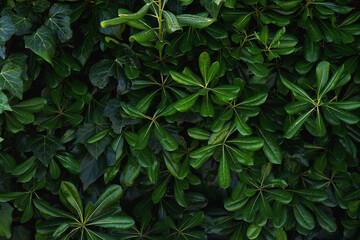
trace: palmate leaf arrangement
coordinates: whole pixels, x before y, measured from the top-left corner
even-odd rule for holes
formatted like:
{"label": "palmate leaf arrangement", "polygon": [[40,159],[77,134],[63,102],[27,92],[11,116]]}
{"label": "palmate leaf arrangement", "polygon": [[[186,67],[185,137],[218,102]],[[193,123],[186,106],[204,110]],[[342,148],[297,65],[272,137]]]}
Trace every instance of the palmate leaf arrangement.
{"label": "palmate leaf arrangement", "polygon": [[360,176],[358,154],[360,143],[360,74],[359,70],[360,42],[360,4],[352,0],[136,0],[84,0],[9,0],[0,2],[0,141],[0,239],[89,239],[232,239],[360,239]]}

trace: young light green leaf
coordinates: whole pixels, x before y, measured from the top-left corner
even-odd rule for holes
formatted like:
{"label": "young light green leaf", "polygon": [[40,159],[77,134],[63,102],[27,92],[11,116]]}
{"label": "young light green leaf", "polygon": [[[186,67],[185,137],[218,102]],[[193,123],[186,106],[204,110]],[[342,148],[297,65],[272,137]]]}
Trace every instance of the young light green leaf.
{"label": "young light green leaf", "polygon": [[136,20],[140,19],[144,17],[148,11],[152,2],[148,2],[150,3],[147,3],[142,7],[135,13],[125,13],[119,12],[118,16],[121,18],[129,20]]}

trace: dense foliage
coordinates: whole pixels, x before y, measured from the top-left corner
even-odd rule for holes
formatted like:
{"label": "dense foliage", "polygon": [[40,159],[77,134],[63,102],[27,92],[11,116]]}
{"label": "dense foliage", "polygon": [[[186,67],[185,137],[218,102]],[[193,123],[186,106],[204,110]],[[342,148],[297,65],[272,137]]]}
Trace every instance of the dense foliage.
{"label": "dense foliage", "polygon": [[359,169],[360,121],[360,5],[355,0],[80,0],[2,0],[0,6],[0,130],[0,239],[28,240],[59,239],[227,239],[360,239],[360,173]]}

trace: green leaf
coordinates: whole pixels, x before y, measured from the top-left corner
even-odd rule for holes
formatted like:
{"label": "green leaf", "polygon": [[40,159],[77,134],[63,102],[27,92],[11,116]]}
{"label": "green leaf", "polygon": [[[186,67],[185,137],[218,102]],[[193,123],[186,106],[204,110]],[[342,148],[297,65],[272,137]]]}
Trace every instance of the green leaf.
{"label": "green leaf", "polygon": [[228,159],[225,151],[223,147],[219,166],[218,171],[218,181],[219,187],[224,188],[228,188],[230,185],[231,181],[230,170],[228,164]]}
{"label": "green leaf", "polygon": [[147,3],[143,6],[135,13],[123,13],[120,11],[119,10],[118,16],[121,18],[129,20],[136,20],[140,19],[144,17],[148,11],[152,2],[148,3]]}
{"label": "green leaf", "polygon": [[123,102],[121,104],[122,108],[125,112],[125,113],[134,118],[149,118],[144,114],[140,111],[140,110],[135,107],[134,107],[129,104],[127,104]]}
{"label": "green leaf", "polygon": [[316,124],[315,127],[318,134],[318,136],[324,136],[326,133],[326,128],[321,114],[319,110],[318,109],[317,114],[315,121]]}
{"label": "green leaf", "polygon": [[291,114],[296,114],[301,112],[312,107],[312,104],[308,103],[310,102],[306,102],[294,101],[296,102],[291,102],[285,106],[285,109],[287,113],[293,115]]}
{"label": "green leaf", "polygon": [[50,163],[50,167],[49,165],[50,170],[50,174],[52,178],[52,179],[56,179],[60,176],[61,172],[60,168],[59,167],[53,158],[52,160],[51,158]]}
{"label": "green leaf", "polygon": [[360,101],[341,101],[337,102],[332,102],[331,101],[330,106],[333,106],[340,109],[347,110],[354,110],[360,108]]}
{"label": "green leaf", "polygon": [[196,150],[192,152],[191,152],[189,156],[192,158],[200,158],[205,155],[207,155],[214,152],[215,148],[219,145],[209,145],[199,148]]}
{"label": "green leaf", "polygon": [[64,168],[66,168],[69,172],[73,174],[77,174],[80,173],[81,167],[79,162],[73,158],[72,154],[70,153],[64,152],[54,156],[57,158]]}
{"label": "green leaf", "polygon": [[306,60],[307,61],[312,63],[317,61],[320,55],[320,47],[319,43],[317,43],[313,41],[308,37],[306,37],[304,47],[304,56]]}
{"label": "green leaf", "polygon": [[276,229],[275,227],[274,232],[275,230],[275,235],[277,240],[287,240],[287,236],[286,232],[282,229]]}
{"label": "green leaf", "polygon": [[75,214],[77,214],[82,220],[83,212],[83,208],[81,199],[77,189],[71,182],[63,181],[62,181],[60,186],[59,195],[62,202],[69,210]]}
{"label": "green leaf", "polygon": [[12,106],[13,109],[17,109],[32,113],[36,113],[41,111],[46,103],[47,103],[46,99],[38,97],[37,97],[22,101]]}
{"label": "green leaf", "polygon": [[0,89],[3,90],[3,89],[7,90],[12,94],[21,99],[22,99],[23,86],[23,82],[21,78],[22,69],[18,66],[11,63],[6,63],[2,68],[0,74]]}
{"label": "green leaf", "polygon": [[[202,86],[200,82],[195,78],[188,76],[190,74],[183,74],[173,71],[171,71],[169,72],[172,78],[177,82],[181,84],[193,86]],[[191,72],[186,72],[189,73]],[[185,73],[185,70],[184,71]]]}
{"label": "green leaf", "polygon": [[102,59],[96,63],[90,68],[89,75],[90,80],[93,85],[99,88],[103,88],[107,86],[111,77],[113,77],[118,78],[119,74],[119,64],[117,60],[107,59]]}
{"label": "green leaf", "polygon": [[308,94],[302,89],[295,84],[291,82],[281,75],[280,76],[282,82],[285,86],[295,93],[303,97],[307,102],[314,103],[314,102]]}
{"label": "green leaf", "polygon": [[90,138],[103,130],[108,128],[108,126],[104,125],[99,125],[92,123],[86,123],[78,129],[76,135],[76,142],[84,144],[89,153],[96,159],[98,159],[101,154],[105,151],[106,147],[110,144],[111,140],[111,136],[107,135],[100,140],[93,143],[89,143],[87,142]]}
{"label": "green leaf", "polygon": [[[0,152],[0,164],[6,173],[12,172],[16,164],[16,162],[14,158],[10,155],[6,153]],[[1,203],[1,199],[0,201]]]}
{"label": "green leaf", "polygon": [[243,121],[241,116],[235,110],[235,119],[236,127],[240,134],[244,136],[251,135],[253,131],[252,130],[250,126]]}
{"label": "green leaf", "polygon": [[132,227],[135,223],[135,222],[131,217],[127,216],[111,216],[95,221],[90,224],[93,225],[105,228],[114,229],[120,229],[118,230],[128,229]]}
{"label": "green leaf", "polygon": [[313,20],[307,19],[306,24],[306,30],[307,34],[309,37],[313,42],[317,42],[323,39],[323,36],[319,27]]}
{"label": "green leaf", "polygon": [[168,133],[156,122],[155,123],[155,135],[160,142],[164,149],[168,151],[173,151],[177,149],[178,148],[178,144],[176,140]]}
{"label": "green leaf", "polygon": [[211,91],[220,99],[225,101],[229,101],[235,98],[240,90],[240,88],[239,86],[231,85],[223,85],[213,88],[211,88]]}
{"label": "green leaf", "polygon": [[290,139],[299,131],[301,127],[314,110],[316,108],[313,108],[306,113],[297,118],[286,130],[284,134],[284,137],[288,139]]}
{"label": "green leaf", "polygon": [[120,176],[120,181],[122,185],[128,186],[132,186],[134,183],[134,181],[140,173],[141,167],[137,162],[132,159],[129,160],[131,161],[128,161]]}
{"label": "green leaf", "polygon": [[208,82],[211,82],[218,74],[220,70],[220,64],[217,60],[216,62],[212,63],[208,71],[208,75],[207,73],[208,78]]}
{"label": "green leaf", "polygon": [[163,11],[163,16],[166,24],[166,28],[168,33],[172,33],[178,30],[182,30],[182,29],[178,20],[175,15],[171,12],[167,11]]}
{"label": "green leaf", "polygon": [[12,21],[11,17],[7,16],[2,16],[0,19],[0,43],[3,44],[11,38],[11,37],[17,30],[15,26]]}
{"label": "green leaf", "polygon": [[2,111],[12,111],[12,109],[8,103],[8,99],[6,95],[1,91],[0,92],[0,114],[4,112]]}
{"label": "green leaf", "polygon": [[232,212],[236,211],[240,209],[247,203],[248,199],[249,198],[243,198],[232,200],[234,199],[228,198],[224,201],[224,207],[227,211],[231,211]]}
{"label": "green leaf", "polygon": [[302,205],[300,204],[296,204],[293,209],[296,221],[297,221],[300,226],[308,230],[312,230],[315,226],[315,222],[313,217],[309,211]]}
{"label": "green leaf", "polygon": [[266,156],[272,164],[281,164],[282,160],[282,153],[279,145],[278,145],[276,140],[268,133],[259,129],[259,132],[262,137],[263,137],[264,141],[263,150]]}
{"label": "green leaf", "polygon": [[289,204],[292,200],[292,194],[289,192],[284,190],[276,189],[268,189],[270,190],[266,190],[266,191],[271,197],[272,198],[280,203],[287,204]]}
{"label": "green leaf", "polygon": [[46,26],[52,29],[56,34],[60,42],[65,42],[71,39],[73,33],[70,26],[70,16],[71,10],[69,6],[67,5],[62,4],[58,3],[56,3],[50,8],[49,13],[49,17],[44,24]]}
{"label": "green leaf", "polygon": [[184,216],[183,222],[182,223],[180,227],[180,228],[183,232],[184,230],[193,228],[200,225],[204,220],[204,212],[200,211],[198,211],[192,216],[188,214]]}
{"label": "green leaf", "polygon": [[28,193],[20,192],[11,192],[9,193],[0,193],[0,201],[1,203],[10,201],[15,199],[21,196],[23,196],[27,194]]}
{"label": "green leaf", "polygon": [[136,142],[135,148],[141,150],[145,149],[151,136],[153,132],[153,122],[149,122],[151,123],[146,124],[140,131],[138,138]]}
{"label": "green leaf", "polygon": [[209,131],[208,131],[200,128],[195,127],[187,129],[187,131],[190,137],[191,137],[198,140],[208,140],[211,134]]}
{"label": "green leaf", "polygon": [[179,205],[183,207],[187,207],[188,205],[188,204],[185,199],[184,190],[181,186],[180,180],[176,179],[175,181],[174,188],[174,195],[176,200]]}
{"label": "green leaf", "polygon": [[282,38],[286,31],[286,28],[284,27],[280,29],[275,33],[275,34],[270,44],[270,46],[272,46],[276,43]]}
{"label": "green leaf", "polygon": [[248,66],[250,71],[256,76],[259,77],[267,77],[269,73],[269,69],[263,64],[257,63],[247,63]]}
{"label": "green leaf", "polygon": [[244,30],[250,22],[251,18],[252,18],[253,12],[251,12],[244,14],[240,15],[237,19],[232,25],[240,31]]}
{"label": "green leaf", "polygon": [[152,193],[152,200],[155,204],[159,202],[163,197],[166,192],[166,189],[169,181],[169,177],[164,181],[162,181]]}
{"label": "green leaf", "polygon": [[199,92],[198,92],[183,98],[175,103],[174,106],[178,112],[184,112],[190,109],[195,103],[200,94]]}
{"label": "green leaf", "polygon": [[87,140],[87,144],[88,142],[89,144],[97,142],[104,138],[106,136],[107,136],[110,131],[110,129],[106,129],[104,130],[103,130],[97,133]]}
{"label": "green leaf", "polygon": [[323,61],[319,63],[316,68],[317,86],[317,94],[319,95],[320,92],[323,88],[327,82],[328,81],[330,66],[329,62],[325,61]]}
{"label": "green leaf", "polygon": [[290,23],[290,19],[282,15],[278,14],[274,12],[263,12],[265,13],[260,13],[260,19],[263,23],[268,24],[272,23],[273,24],[278,25],[276,26],[282,27],[287,25]]}
{"label": "green leaf", "polygon": [[29,138],[27,141],[27,146],[26,151],[32,151],[36,157],[38,159],[47,167],[49,163],[52,158],[53,158],[57,151],[61,150],[65,150],[64,146],[63,145],[59,139],[54,136],[50,135],[37,135],[37,136]]}
{"label": "green leaf", "polygon": [[353,13],[346,17],[341,23],[341,24],[338,25],[338,27],[346,26],[351,24],[357,21],[360,17],[360,12],[353,12]]}
{"label": "green leaf", "polygon": [[248,228],[246,234],[249,239],[256,239],[259,235],[261,231],[262,227],[261,226],[257,226],[253,224],[251,224]]}
{"label": "green leaf", "polygon": [[202,52],[199,57],[199,68],[203,78],[205,80],[205,84],[209,83],[208,73],[210,68],[210,55],[206,52]]}
{"label": "green leaf", "polygon": [[181,14],[176,16],[181,26],[190,26],[196,28],[204,28],[212,24],[216,19],[212,18],[208,18],[196,15],[188,14]]}
{"label": "green leaf", "polygon": [[53,31],[49,28],[47,26],[43,25],[33,34],[30,36],[24,36],[25,46],[25,48],[27,48],[31,50],[38,55],[51,64],[52,64],[52,58],[54,57],[55,53],[55,35]]}
{"label": "green leaf", "polygon": [[206,93],[205,97],[202,100],[200,111],[201,116],[206,117],[213,117],[215,115],[215,111],[214,106],[210,100],[209,94]]}
{"label": "green leaf", "polygon": [[114,18],[106,20],[100,21],[102,22],[100,24],[102,28],[107,28],[119,25],[125,23],[127,23],[129,20],[119,17],[115,18]]}
{"label": "green leaf", "polygon": [[339,81],[341,76],[344,71],[344,65],[342,65],[342,66],[338,68],[336,72],[335,72],[327,83],[324,87],[320,94],[319,98],[321,99],[324,95],[334,88],[334,87],[338,81]]}
{"label": "green leaf", "polygon": [[324,109],[328,109],[331,113],[335,117],[349,124],[356,124],[360,119],[359,117],[349,112],[333,106],[329,105],[328,105],[324,107],[326,108]]}
{"label": "green leaf", "polygon": [[91,211],[86,211],[86,214],[85,219],[89,221],[94,218],[101,214],[102,212],[112,206],[118,202],[122,194],[122,190],[121,186],[117,185],[109,185],[104,191],[101,195],[100,195]]}
{"label": "green leaf", "polygon": [[228,148],[234,156],[236,160],[237,160],[242,164],[246,166],[252,165],[254,164],[254,160],[252,156],[247,153],[243,152],[240,150],[239,149],[228,146]]}
{"label": "green leaf", "polygon": [[322,210],[322,209],[315,207],[314,209],[316,217],[317,220],[319,224],[322,228],[328,232],[334,232],[337,230],[337,226],[336,221]]}
{"label": "green leaf", "polygon": [[12,217],[13,207],[6,203],[0,203],[0,236],[3,236],[8,239],[11,237],[11,233]]}
{"label": "green leaf", "polygon": [[299,195],[303,198],[304,198],[310,201],[317,202],[321,202],[326,200],[327,198],[328,200],[328,195],[323,191],[316,189],[298,189],[294,191],[294,192]]}
{"label": "green leaf", "polygon": [[240,106],[244,105],[247,106],[258,106],[262,104],[266,101],[268,94],[266,93],[260,93],[246,99],[237,105]]}
{"label": "green leaf", "polygon": [[129,39],[130,42],[134,42],[135,41],[141,44],[142,43],[146,44],[148,42],[152,40],[156,35],[155,30],[153,29],[149,29],[137,33],[130,36]]}
{"label": "green leaf", "polygon": [[231,140],[228,140],[227,143],[232,143],[236,145],[240,148],[251,151],[255,151],[261,149],[264,144],[264,140],[262,138],[258,137],[238,137]]}

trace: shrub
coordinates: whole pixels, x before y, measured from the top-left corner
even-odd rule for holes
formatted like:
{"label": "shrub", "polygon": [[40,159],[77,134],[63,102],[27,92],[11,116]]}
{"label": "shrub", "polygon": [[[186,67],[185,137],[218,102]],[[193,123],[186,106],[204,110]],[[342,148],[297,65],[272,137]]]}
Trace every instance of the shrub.
{"label": "shrub", "polygon": [[288,239],[356,239],[360,234],[360,180],[358,154],[360,138],[360,82],[359,65],[360,41],[359,2],[349,0],[326,1],[322,0],[124,0],[120,1],[110,0],[10,0],[1,2],[0,35],[0,108],[1,138],[0,161],[0,239]]}

